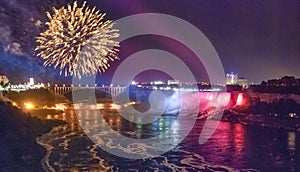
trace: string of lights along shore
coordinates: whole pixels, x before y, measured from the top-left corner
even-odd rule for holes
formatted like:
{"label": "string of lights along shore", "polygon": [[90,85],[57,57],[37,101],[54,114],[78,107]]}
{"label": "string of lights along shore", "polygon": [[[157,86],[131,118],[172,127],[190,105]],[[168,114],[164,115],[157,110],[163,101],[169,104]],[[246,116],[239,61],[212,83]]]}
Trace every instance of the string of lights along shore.
{"label": "string of lights along shore", "polygon": [[[164,90],[171,90],[171,86],[175,86],[178,87],[178,86],[187,88],[189,91],[188,87],[192,85],[197,85],[208,86],[211,84],[207,82],[184,82],[177,80],[168,80],[166,81],[158,80],[155,81],[143,82],[143,83],[135,81],[132,81],[130,85],[136,86],[137,87],[150,89],[157,90],[157,89]],[[0,87],[0,89],[5,90],[3,89],[14,91],[25,91],[31,89],[36,89],[54,87],[75,87],[73,84],[65,84],[49,83],[43,84],[45,83],[35,83],[35,81],[33,77],[29,78],[29,82],[25,83],[17,83],[11,84],[8,77],[5,75],[0,75],[0,82],[4,82],[2,83],[7,84],[9,83],[9,86],[5,88]],[[238,85],[240,86],[244,89],[248,88],[250,84],[249,83],[247,79],[243,78],[239,78],[238,75],[231,72],[226,74],[226,85]],[[101,84],[100,85],[96,84],[94,85],[76,85],[76,87],[111,87],[115,86],[116,87],[126,87],[129,85],[120,84],[122,85],[117,85],[109,84],[105,85]],[[207,90],[220,91],[223,89],[219,89],[214,88],[210,89],[204,89]],[[172,89],[172,90],[176,91],[179,90],[176,88]],[[216,86],[221,86],[223,87],[225,85],[218,85]]]}

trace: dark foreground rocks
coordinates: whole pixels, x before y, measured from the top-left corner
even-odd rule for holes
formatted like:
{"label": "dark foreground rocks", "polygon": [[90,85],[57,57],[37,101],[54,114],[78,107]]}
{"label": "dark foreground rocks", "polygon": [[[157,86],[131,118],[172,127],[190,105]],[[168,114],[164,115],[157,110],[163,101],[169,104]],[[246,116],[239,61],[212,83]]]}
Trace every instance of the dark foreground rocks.
{"label": "dark foreground rocks", "polygon": [[33,117],[29,114],[24,112],[16,107],[11,105],[11,103],[7,102],[0,102],[0,171],[43,171],[40,162],[47,151],[42,147],[36,143],[36,138],[48,132],[55,126],[60,125],[65,123],[61,121],[49,120],[43,120]]}

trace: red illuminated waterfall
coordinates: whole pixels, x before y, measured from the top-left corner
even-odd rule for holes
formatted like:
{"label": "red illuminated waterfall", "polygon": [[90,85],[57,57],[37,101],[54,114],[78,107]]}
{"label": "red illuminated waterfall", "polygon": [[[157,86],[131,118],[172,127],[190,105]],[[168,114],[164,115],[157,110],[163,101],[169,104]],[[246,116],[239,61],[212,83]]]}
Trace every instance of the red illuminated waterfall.
{"label": "red illuminated waterfall", "polygon": [[241,106],[239,105],[243,105],[244,101],[243,93],[239,93],[237,98],[236,105]]}

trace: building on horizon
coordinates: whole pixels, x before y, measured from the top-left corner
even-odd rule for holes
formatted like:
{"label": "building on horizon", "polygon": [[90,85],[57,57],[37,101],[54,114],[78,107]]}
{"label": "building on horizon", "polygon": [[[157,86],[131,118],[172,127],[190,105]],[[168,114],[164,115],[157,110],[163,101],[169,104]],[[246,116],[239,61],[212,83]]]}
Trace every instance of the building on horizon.
{"label": "building on horizon", "polygon": [[233,73],[232,71],[229,75],[227,72],[226,77],[226,84],[229,85],[237,85],[238,79],[238,75],[237,74],[233,74]]}
{"label": "building on horizon", "polygon": [[29,85],[33,86],[34,84],[35,86],[34,82],[34,78],[31,77],[29,80]]}
{"label": "building on horizon", "polygon": [[168,80],[167,83],[167,85],[180,85],[182,83],[178,80]]}
{"label": "building on horizon", "polygon": [[249,84],[248,79],[242,78],[238,78],[237,82],[237,86],[238,85],[242,86],[243,89],[247,89],[249,86]]}
{"label": "building on horizon", "polygon": [[297,78],[293,76],[285,76],[278,79],[273,79],[266,81],[262,81],[261,85],[268,86],[295,86],[300,85],[300,79]]}
{"label": "building on horizon", "polygon": [[9,81],[9,80],[7,76],[5,75],[0,75],[0,83],[3,83],[4,85],[10,82]]}
{"label": "building on horizon", "polygon": [[166,83],[162,81],[155,81],[150,83],[152,86],[152,84],[155,85],[162,85]]}

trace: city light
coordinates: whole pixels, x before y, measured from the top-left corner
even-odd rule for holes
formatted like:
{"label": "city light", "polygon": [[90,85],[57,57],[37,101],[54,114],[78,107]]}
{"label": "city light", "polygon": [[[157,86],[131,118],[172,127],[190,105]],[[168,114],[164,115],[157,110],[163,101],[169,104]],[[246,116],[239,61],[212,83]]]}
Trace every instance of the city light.
{"label": "city light", "polygon": [[34,78],[30,78],[29,85],[34,85]]}
{"label": "city light", "polygon": [[60,110],[65,110],[67,108],[64,104],[60,103],[61,104],[56,104],[54,108],[53,106],[53,109]]}
{"label": "city light", "polygon": [[33,109],[34,107],[34,105],[32,103],[28,102],[29,103],[24,103],[26,109]]}
{"label": "city light", "polygon": [[110,104],[110,109],[120,109],[120,105],[115,104],[111,103],[113,104]]}
{"label": "city light", "polygon": [[153,81],[154,85],[163,85],[165,83],[162,81],[154,81],[154,83]]}
{"label": "city light", "polygon": [[139,103],[135,102],[130,102],[128,103],[127,103],[122,106],[127,107],[130,105],[135,105]]}
{"label": "city light", "polygon": [[12,102],[12,105],[17,107],[18,106],[16,102]]}
{"label": "city light", "polygon": [[100,103],[97,104],[97,109],[105,109],[104,104]]}
{"label": "city light", "polygon": [[237,74],[233,74],[233,72],[229,73],[231,74],[226,74],[226,84],[230,85],[234,85],[237,84],[238,76]]}
{"label": "city light", "polygon": [[289,117],[294,118],[298,115],[295,113],[289,113]]}

